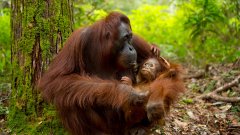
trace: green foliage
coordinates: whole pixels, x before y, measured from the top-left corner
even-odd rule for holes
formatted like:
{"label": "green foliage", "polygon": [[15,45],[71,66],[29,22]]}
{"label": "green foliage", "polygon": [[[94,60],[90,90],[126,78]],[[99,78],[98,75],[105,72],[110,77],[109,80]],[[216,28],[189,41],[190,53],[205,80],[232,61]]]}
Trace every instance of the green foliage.
{"label": "green foliage", "polygon": [[3,9],[1,10],[0,11],[0,30],[1,28],[0,35],[1,33],[0,40],[0,46],[4,46],[8,49],[10,49],[10,13],[9,9]]}
{"label": "green foliage", "polygon": [[9,81],[8,77],[10,74],[11,58],[11,54],[10,37],[10,14],[9,9],[3,9],[1,10],[0,11],[0,30],[1,28],[0,35],[0,81],[6,82]]}
{"label": "green foliage", "polygon": [[188,104],[193,104],[194,103],[193,99],[187,98],[183,98],[182,101],[183,103]]}
{"label": "green foliage", "polygon": [[[126,2],[122,1],[116,2],[112,0],[106,2],[102,1],[79,2],[75,4],[75,20],[76,24],[75,27],[82,26],[93,22],[106,15],[107,12],[114,7],[117,9],[123,10],[130,18],[133,32],[141,36],[151,43],[159,45],[162,55],[174,60],[178,60],[201,66],[214,62],[220,63],[227,62],[232,62],[240,57],[239,44],[240,36],[240,21],[239,8],[239,3],[235,0],[232,1],[234,2],[213,0],[196,0],[184,1],[180,0],[172,2],[162,1],[144,1],[132,2],[135,5],[131,7],[126,6]],[[110,4],[110,7],[105,5]],[[133,8],[138,7],[137,10]],[[151,4],[153,5],[146,5]]]}
{"label": "green foliage", "polygon": [[4,115],[8,114],[9,110],[8,112],[8,107],[4,106],[0,103],[0,116],[3,115]]}
{"label": "green foliage", "polygon": [[[32,114],[26,115],[22,108],[14,108],[14,110],[11,110],[8,115],[8,125],[10,129],[12,129],[11,133],[20,134],[26,134],[33,135],[31,134],[38,135],[52,134],[61,135],[68,135],[68,134],[62,126],[61,122],[59,121],[58,116],[56,113],[56,109],[52,106],[47,104],[45,104],[43,105],[44,109],[41,116],[37,116]],[[13,118],[14,116],[14,119],[10,119]],[[0,109],[1,111],[1,107]]]}
{"label": "green foliage", "polygon": [[240,104],[238,102],[237,104],[231,107],[231,112],[238,113],[240,112]]}
{"label": "green foliage", "polygon": [[88,25],[102,18],[107,15],[106,11],[103,9],[107,9],[107,7],[105,7],[106,3],[102,2],[105,0],[101,0],[97,1],[85,1],[75,2],[74,5],[74,12],[75,18],[74,16],[75,22],[75,28],[79,28],[77,27]]}
{"label": "green foliage", "polygon": [[239,44],[240,37],[239,30],[239,23],[240,21],[238,15],[231,15],[231,17],[226,16],[226,13],[229,13],[231,8],[224,6],[223,1],[219,1],[215,0],[212,1],[208,0],[193,0],[189,1],[183,1],[178,3],[176,7],[172,8],[168,6],[160,5],[143,5],[138,8],[134,10],[128,15],[131,21],[132,28],[134,32],[141,36],[151,43],[158,44],[162,51],[162,55],[169,57],[172,59],[176,59],[197,65],[203,66],[209,63],[214,62],[222,63],[223,62],[232,62],[240,57]]}
{"label": "green foliage", "polygon": [[154,43],[159,45],[163,55],[176,59],[178,58],[183,59],[186,57],[187,51],[186,41],[188,40],[188,35],[189,31],[184,30],[184,21],[186,18],[184,15],[182,9],[177,12],[172,11],[166,6],[160,6],[144,5],[135,10],[132,10],[132,12],[129,16],[131,23],[133,31],[134,32],[141,36],[151,43]]}
{"label": "green foliage", "polygon": [[215,24],[219,23],[224,22],[224,18],[219,6],[217,5],[216,0],[192,0],[192,2],[190,3],[186,3],[186,4],[182,6],[187,10],[186,13],[189,14],[186,23],[186,27],[189,28],[190,26],[191,30],[191,38],[194,39],[198,37],[201,37],[201,40],[203,44],[207,37],[207,36],[212,34],[216,34],[218,33],[217,28],[218,30],[218,25]]}
{"label": "green foliage", "polygon": [[[191,31],[190,38],[191,36],[190,47],[190,51],[193,52],[193,57],[198,60],[198,63],[206,64],[212,62],[232,62],[237,59],[240,55],[237,41],[239,40],[239,37],[234,37],[231,32],[228,31],[232,29],[229,26],[230,23],[238,24],[239,19],[233,18],[230,19],[223,11],[228,12],[231,12],[222,5],[226,2],[224,1],[208,0],[193,0],[180,6],[185,9],[185,13],[188,19],[185,23],[185,27]],[[231,31],[235,34],[238,30],[236,29]]]}

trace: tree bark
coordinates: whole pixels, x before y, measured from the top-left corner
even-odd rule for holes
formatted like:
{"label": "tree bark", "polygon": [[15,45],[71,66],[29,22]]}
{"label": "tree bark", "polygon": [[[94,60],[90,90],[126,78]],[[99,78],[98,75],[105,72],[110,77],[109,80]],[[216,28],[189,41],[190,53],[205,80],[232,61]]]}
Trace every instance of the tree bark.
{"label": "tree bark", "polygon": [[11,35],[12,39],[11,50],[12,74],[12,91],[10,103],[10,111],[8,119],[10,127],[19,127],[23,128],[21,132],[25,132],[26,123],[33,122],[37,122],[37,117],[42,117],[46,114],[43,113],[43,102],[36,88],[37,81],[52,59],[53,56],[58,53],[59,49],[63,46],[65,40],[69,36],[73,29],[73,8],[71,0],[11,0]]}

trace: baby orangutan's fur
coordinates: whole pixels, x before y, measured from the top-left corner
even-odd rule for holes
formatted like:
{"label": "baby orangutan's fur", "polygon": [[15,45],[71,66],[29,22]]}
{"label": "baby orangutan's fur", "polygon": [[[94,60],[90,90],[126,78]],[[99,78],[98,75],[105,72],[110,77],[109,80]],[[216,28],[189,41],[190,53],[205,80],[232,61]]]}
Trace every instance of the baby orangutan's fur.
{"label": "baby orangutan's fur", "polygon": [[[150,124],[149,128],[155,125],[153,124],[158,122],[162,121],[166,114],[169,113],[170,107],[174,101],[176,101],[180,93],[184,92],[185,89],[183,81],[181,75],[183,71],[181,66],[179,65],[167,62],[164,58],[160,57],[161,58],[150,58],[145,61],[140,67],[139,71],[136,77],[137,79],[137,84],[133,86],[136,91],[140,92],[144,92],[148,91],[150,92],[150,96],[146,107],[147,113],[143,119],[147,119]],[[145,68],[149,68],[143,65],[149,64],[151,63],[153,64],[152,68],[147,69]],[[127,84],[131,84],[131,82],[128,83],[129,79],[123,78],[122,81]],[[145,73],[142,72],[143,69]]]}
{"label": "baby orangutan's fur", "polygon": [[[171,63],[169,69],[161,73],[160,74],[154,81],[149,84],[149,87],[150,97],[147,104],[147,115],[149,120],[152,121],[156,121],[156,120],[164,118],[165,114],[170,112],[170,107],[174,101],[176,101],[180,93],[184,92],[185,89],[182,77],[181,78],[182,70],[182,69],[180,65],[174,64]],[[162,109],[162,114],[159,114],[159,111],[160,113]],[[144,86],[143,83],[140,87]],[[159,104],[159,106],[156,106],[156,104]]]}

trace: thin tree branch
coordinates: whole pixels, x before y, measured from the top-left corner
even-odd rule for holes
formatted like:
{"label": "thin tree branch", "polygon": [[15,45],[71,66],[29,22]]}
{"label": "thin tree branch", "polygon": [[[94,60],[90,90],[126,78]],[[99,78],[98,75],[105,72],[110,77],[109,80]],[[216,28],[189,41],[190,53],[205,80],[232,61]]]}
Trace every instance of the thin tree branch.
{"label": "thin tree branch", "polygon": [[239,83],[240,79],[240,75],[238,75],[234,80],[228,83],[223,86],[220,87],[214,90],[215,93],[220,92],[227,89],[232,87],[233,86],[237,85]]}
{"label": "thin tree branch", "polygon": [[196,99],[212,99],[225,102],[240,102],[240,97],[226,97],[218,95],[217,94],[217,93],[228,89],[238,84],[239,84],[240,80],[240,75],[238,75],[234,80],[220,87],[209,93],[205,94],[202,95],[195,98]]}

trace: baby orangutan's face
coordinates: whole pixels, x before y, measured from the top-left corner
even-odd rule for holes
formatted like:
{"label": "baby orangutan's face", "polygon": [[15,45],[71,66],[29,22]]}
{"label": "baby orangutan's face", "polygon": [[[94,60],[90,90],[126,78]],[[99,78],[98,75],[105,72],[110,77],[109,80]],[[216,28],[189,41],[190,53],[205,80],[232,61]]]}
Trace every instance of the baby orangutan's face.
{"label": "baby orangutan's face", "polygon": [[159,61],[158,63],[157,59],[153,58],[151,58],[149,59],[143,63],[144,64],[140,67],[140,71],[139,73],[141,74],[142,78],[143,78],[148,81],[153,81],[156,77],[158,75],[158,71],[159,72],[161,67]]}

